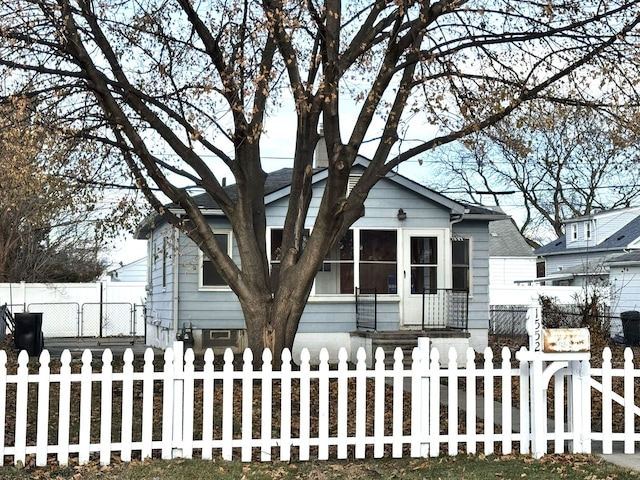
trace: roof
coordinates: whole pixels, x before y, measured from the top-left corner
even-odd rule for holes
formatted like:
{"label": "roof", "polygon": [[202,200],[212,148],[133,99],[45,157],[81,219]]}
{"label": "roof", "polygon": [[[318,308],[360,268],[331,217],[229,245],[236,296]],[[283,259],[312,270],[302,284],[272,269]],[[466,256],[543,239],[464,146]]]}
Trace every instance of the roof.
{"label": "roof", "polygon": [[[450,210],[452,215],[461,215],[467,219],[484,220],[499,220],[508,217],[502,212],[476,205],[471,205],[453,200],[408,178],[396,173],[387,175],[386,179],[402,186]],[[294,168],[283,168],[276,171],[268,173],[265,182],[265,200],[267,204],[284,197],[290,193],[291,178]],[[216,201],[207,192],[193,197],[196,204],[203,210],[210,210],[212,215],[223,215]],[[313,172],[312,184],[328,178],[328,168],[315,168]],[[151,225],[157,225],[163,221],[160,215],[154,217],[155,221],[144,224],[139,230],[137,237],[142,239],[149,230]],[[224,187],[227,194],[231,200],[237,200],[237,186],[233,184]],[[359,155],[355,163],[366,168],[371,161]],[[171,203],[165,206],[170,209],[179,209],[178,204]]]}
{"label": "roof", "polygon": [[640,251],[634,251],[625,253],[618,256],[608,262],[608,265],[613,266],[631,265],[635,265],[640,264]]}
{"label": "roof", "polygon": [[533,249],[522,235],[512,219],[507,219],[494,221],[489,223],[489,231],[490,233],[489,246],[490,257],[534,257]]}
{"label": "roof", "polygon": [[575,248],[567,249],[566,244],[566,234],[549,243],[541,247],[534,252],[538,255],[549,255],[561,253],[578,253],[586,250],[590,251],[601,250],[620,250],[626,248],[640,237],[640,215],[622,227],[600,243],[581,248]]}
{"label": "roof", "polygon": [[[283,169],[268,173],[265,182],[265,195],[270,195],[278,191],[286,188],[290,186],[293,168],[281,168]],[[204,193],[199,195],[194,196],[194,200],[198,206],[204,209],[218,209],[219,207],[213,198],[207,193]],[[234,201],[237,200],[237,186],[233,184],[225,187],[225,191],[230,198]],[[314,174],[320,171],[325,169],[314,169]],[[169,204],[168,207],[176,207],[176,204]]]}

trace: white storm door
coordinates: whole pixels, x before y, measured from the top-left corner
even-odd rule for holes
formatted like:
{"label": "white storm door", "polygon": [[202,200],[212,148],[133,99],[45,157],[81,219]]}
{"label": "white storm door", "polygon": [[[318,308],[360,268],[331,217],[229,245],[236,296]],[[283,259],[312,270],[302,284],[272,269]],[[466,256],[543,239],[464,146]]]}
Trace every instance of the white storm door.
{"label": "white storm door", "polygon": [[403,232],[403,301],[402,324],[407,327],[422,326],[423,291],[427,295],[436,295],[438,289],[445,288],[445,283],[447,279],[445,260],[448,247],[445,241],[445,230],[431,230],[417,231],[413,230]]}

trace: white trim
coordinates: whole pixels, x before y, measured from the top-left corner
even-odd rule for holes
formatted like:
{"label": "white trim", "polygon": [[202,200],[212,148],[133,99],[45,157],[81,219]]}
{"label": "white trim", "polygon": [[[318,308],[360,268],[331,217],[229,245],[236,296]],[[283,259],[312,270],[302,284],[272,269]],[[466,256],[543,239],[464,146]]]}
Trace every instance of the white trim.
{"label": "white trim", "polygon": [[[198,248],[198,291],[231,291],[230,285],[223,285],[215,286],[203,285],[203,270],[204,254],[201,249]],[[223,234],[227,236],[227,254],[232,258],[232,231],[229,229],[225,229],[221,230],[213,230],[213,235],[221,235]]]}

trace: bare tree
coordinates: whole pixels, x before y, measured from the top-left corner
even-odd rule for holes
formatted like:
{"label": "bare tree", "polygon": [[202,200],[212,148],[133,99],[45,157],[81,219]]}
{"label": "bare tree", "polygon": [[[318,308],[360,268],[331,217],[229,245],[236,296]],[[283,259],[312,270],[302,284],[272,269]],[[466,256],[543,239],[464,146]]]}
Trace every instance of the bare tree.
{"label": "bare tree", "polygon": [[627,119],[622,111],[615,115],[594,107],[567,105],[536,101],[523,106],[516,112],[495,125],[471,136],[450,149],[449,154],[440,158],[440,178],[446,177],[448,182],[438,185],[444,190],[465,192],[465,198],[478,203],[490,196],[496,205],[516,203],[524,207],[525,216],[520,230],[534,242],[537,235],[551,232],[557,236],[563,235],[563,221],[569,217],[585,215],[600,210],[629,206],[640,197],[638,160],[640,153],[638,132],[634,122]]}
{"label": "bare tree", "polygon": [[[328,249],[363,213],[363,202],[377,181],[406,160],[494,125],[524,103],[538,97],[554,96],[556,101],[590,103],[602,92],[601,104],[635,102],[637,78],[639,10],[637,1],[527,2],[510,0],[483,2],[454,0],[430,1],[246,0],[242,2],[173,0],[118,2],[94,0],[5,0],[0,3],[1,67],[11,94],[49,93],[49,114],[57,113],[59,131],[116,146],[152,207],[195,242],[212,261],[238,297],[244,314],[251,349],[271,348],[277,360],[282,349],[291,346],[315,276]],[[267,255],[264,189],[267,166],[260,157],[266,119],[289,94],[293,99],[297,123],[288,127],[295,149],[288,210],[284,224],[281,265],[272,282]],[[241,262],[240,268],[221,247],[188,190],[193,186],[204,189],[217,203],[231,223]],[[329,161],[327,182],[308,242],[302,240],[310,200],[312,161],[322,122]],[[376,144],[369,166],[347,197],[349,172],[364,141]],[[237,198],[229,198],[205,157],[216,156],[232,171],[237,187]],[[361,102],[348,121],[339,101],[349,95]],[[178,216],[164,207],[159,191],[183,210]],[[417,142],[402,138],[411,135],[421,121],[423,129]],[[598,88],[584,88],[595,79]],[[173,161],[161,154],[174,153]],[[354,126],[345,134],[346,123]]]}
{"label": "bare tree", "polygon": [[74,180],[79,171],[84,170],[85,159],[79,158],[72,147],[77,142],[72,139],[63,139],[35,124],[32,114],[33,103],[22,100],[0,108],[0,230],[0,282],[71,282],[95,280],[103,273],[107,265],[101,254],[105,239],[99,224],[100,216],[96,214],[102,195],[92,184],[79,184]]}

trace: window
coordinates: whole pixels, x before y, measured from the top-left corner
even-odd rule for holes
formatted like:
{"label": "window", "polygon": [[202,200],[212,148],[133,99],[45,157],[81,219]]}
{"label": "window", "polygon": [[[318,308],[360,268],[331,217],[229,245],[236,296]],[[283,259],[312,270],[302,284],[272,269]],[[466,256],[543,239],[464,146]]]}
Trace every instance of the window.
{"label": "window", "polygon": [[410,268],[411,274],[411,293],[421,294],[425,292],[435,293],[438,287],[437,280],[438,258],[437,237],[411,237],[410,242],[410,258],[411,264]]}
{"label": "window", "polygon": [[360,230],[359,263],[359,287],[364,292],[373,292],[393,294],[397,294],[397,230]]}
{"label": "window", "polygon": [[[314,293],[318,295],[353,294],[356,285],[364,292],[375,292],[383,294],[397,294],[397,232],[393,230],[350,230],[335,244],[331,247],[317,273],[314,286]],[[282,243],[282,229],[271,229],[269,235],[270,262],[272,275],[272,287],[275,287],[282,254],[280,247]]]}
{"label": "window", "polygon": [[584,229],[585,239],[588,240],[592,238],[592,226],[590,221],[588,221],[584,223]]}
{"label": "window", "polygon": [[452,286],[453,290],[461,290],[470,291],[470,239],[456,238],[452,240]]}
{"label": "window", "polygon": [[572,223],[571,226],[571,240],[573,241],[577,240],[578,236],[578,232],[577,225],[576,223]]}
{"label": "window", "polygon": [[[205,255],[201,255],[202,260],[201,277],[201,286],[207,288],[216,288],[227,287],[228,285],[221,276],[213,263]],[[231,234],[227,232],[228,233],[214,233],[215,237],[221,249],[225,250],[231,256]]]}
{"label": "window", "polygon": [[353,246],[354,238],[354,234],[353,230],[349,230],[340,241],[331,248],[326,257],[321,268],[316,277],[315,290],[315,294],[350,294],[354,293],[354,250]]}
{"label": "window", "polygon": [[162,286],[165,287],[167,286],[167,238],[163,236],[162,247]]}
{"label": "window", "polygon": [[[283,237],[283,229],[279,228],[272,228],[270,231],[269,241],[271,274],[272,289],[276,288],[277,281],[279,273],[280,265],[282,258],[282,252],[281,248]],[[309,231],[305,230],[302,242],[302,249],[305,246]]]}

